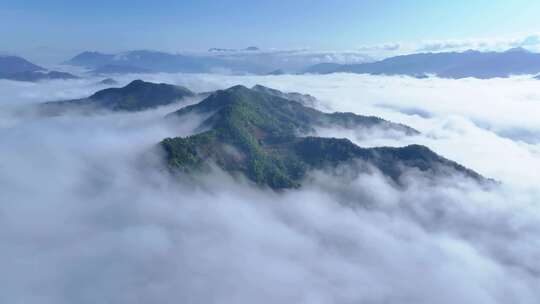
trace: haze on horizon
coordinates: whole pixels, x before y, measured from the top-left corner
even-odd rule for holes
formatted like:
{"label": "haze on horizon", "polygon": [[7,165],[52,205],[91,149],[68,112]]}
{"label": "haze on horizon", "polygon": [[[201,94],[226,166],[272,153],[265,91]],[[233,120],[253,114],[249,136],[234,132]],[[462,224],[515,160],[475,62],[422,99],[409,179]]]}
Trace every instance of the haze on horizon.
{"label": "haze on horizon", "polygon": [[237,49],[253,46],[266,50],[303,49],[333,51],[357,51],[376,56],[426,50],[480,49],[485,47],[498,50],[521,45],[535,50],[540,43],[540,26],[537,21],[540,3],[526,0],[509,1],[453,1],[444,3],[422,0],[407,2],[394,0],[386,1],[362,1],[346,0],[333,3],[326,1],[258,1],[238,0],[222,2],[205,0],[201,1],[103,1],[35,0],[5,1],[0,6],[0,35],[4,38],[0,52],[26,56],[38,62],[58,63],[82,51],[91,50],[106,52],[114,52],[137,49],[150,49],[170,52],[191,51],[205,51],[210,48],[222,48]]}

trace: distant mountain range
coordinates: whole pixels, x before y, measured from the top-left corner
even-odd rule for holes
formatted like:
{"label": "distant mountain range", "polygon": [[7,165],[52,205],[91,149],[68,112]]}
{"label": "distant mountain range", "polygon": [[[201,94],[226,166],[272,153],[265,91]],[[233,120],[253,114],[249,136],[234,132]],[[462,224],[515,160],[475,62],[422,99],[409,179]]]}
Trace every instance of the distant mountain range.
{"label": "distant mountain range", "polygon": [[[89,68],[91,75],[167,72],[200,73],[247,73],[265,75],[279,75],[286,74],[285,69],[275,67],[288,65],[292,68],[286,70],[293,72],[309,62],[322,60],[333,57],[322,53],[264,52],[250,48],[239,51],[234,51],[223,49],[216,49],[206,54],[175,54],[153,51],[132,51],[116,54],[105,54],[97,52],[83,52],[64,63]],[[302,71],[306,73],[324,74],[342,72],[378,75],[404,75],[420,78],[426,78],[432,75],[439,77],[457,79],[471,77],[483,79],[540,73],[540,53],[534,53],[521,48],[515,48],[502,52],[485,52],[477,51],[430,53],[421,53],[391,57],[380,61],[349,64],[330,62],[313,65]],[[25,81],[37,81],[47,79],[74,79],[78,77],[68,73],[53,71],[49,71],[22,58],[14,56],[0,56],[0,79],[7,79]],[[368,59],[356,58],[351,53],[351,60],[364,61]]]}
{"label": "distant mountain range", "polygon": [[6,79],[20,81],[26,81],[33,82],[42,80],[61,79],[77,79],[78,77],[68,73],[55,71],[49,71],[42,67],[32,63],[20,57],[14,56],[0,56],[0,79]]}
{"label": "distant mountain range", "polygon": [[115,54],[105,54],[97,52],[83,52],[64,63],[76,66],[80,66],[92,69],[92,73],[127,73],[150,72],[161,72],[208,73],[221,70],[239,73],[264,73],[269,69],[250,62],[233,60],[229,60],[215,56],[208,55],[206,56],[179,54],[173,54],[155,51],[138,50]]}
{"label": "distant mountain range", "polygon": [[[110,88],[99,91],[88,97],[79,99],[55,101],[50,101],[40,105],[41,114],[58,115],[70,110],[77,110],[89,113],[99,110],[122,111],[142,111],[160,106],[168,105],[180,101],[184,98],[191,97],[205,98],[216,92],[211,92],[195,93],[184,87],[176,85],[164,84],[162,83],[158,84],[139,80],[135,80],[125,86],[120,88]],[[284,92],[259,85],[254,85],[252,90],[298,102],[305,106],[313,106],[317,102],[316,98],[308,94],[303,94],[295,92]],[[103,85],[118,85],[117,81],[111,78],[106,78],[96,84]]]}
{"label": "distant mountain range", "polygon": [[95,110],[130,111],[140,111],[174,103],[179,101],[187,97],[195,97],[195,93],[184,87],[167,84],[159,84],[136,80],[121,88],[110,88],[99,91],[86,98],[70,100],[54,101],[45,103],[40,106],[41,113],[52,115],[59,115],[68,110],[91,111]]}
{"label": "distant mountain range", "polygon": [[501,52],[483,52],[477,51],[430,53],[423,53],[391,57],[377,62],[357,64],[340,64],[328,63],[318,64],[309,68],[304,72],[325,74],[339,72],[381,75],[405,75],[422,78],[429,74],[444,78],[451,78],[456,79],[470,77],[485,79],[500,77],[508,77],[512,75],[535,74],[540,73],[540,53],[534,53],[521,48],[516,48]]}
{"label": "distant mountain range", "polygon": [[130,51],[114,54],[106,54],[98,52],[82,52],[64,63],[70,65],[79,66],[91,69],[93,74],[118,73],[127,73],[120,67],[125,67],[130,74],[134,69],[141,69],[145,72],[159,72],[174,73],[178,72],[189,73],[211,73],[215,72],[224,73],[243,74],[247,73],[264,75],[269,74],[281,74],[287,72],[301,72],[315,62],[331,61],[344,62],[364,62],[371,59],[367,56],[357,53],[346,53],[312,52],[301,50],[275,51],[263,51],[255,47],[250,47],[242,50],[213,48],[204,53],[193,53],[173,54],[159,51],[139,50]]}
{"label": "distant mountain range", "polygon": [[315,169],[334,168],[340,165],[348,164],[353,171],[362,172],[370,171],[371,167],[376,168],[397,184],[401,184],[401,178],[408,168],[427,174],[444,176],[457,173],[480,182],[487,181],[477,173],[438,155],[426,147],[418,145],[413,145],[401,148],[360,148],[347,139],[312,137],[304,137],[300,134],[310,133],[318,126],[353,128],[376,128],[398,130],[407,135],[419,134],[415,129],[374,117],[357,115],[352,113],[324,113],[305,106],[298,102],[280,97],[262,90],[254,90],[239,85],[228,89],[215,92],[199,103],[185,107],[166,116],[184,118],[191,114],[204,114],[209,117],[200,126],[200,133],[187,137],[166,138],[160,143],[166,153],[166,157],[169,168],[174,171],[187,172],[210,170],[212,163],[232,174],[244,176],[257,184],[275,189],[292,188],[300,187],[308,172]]}

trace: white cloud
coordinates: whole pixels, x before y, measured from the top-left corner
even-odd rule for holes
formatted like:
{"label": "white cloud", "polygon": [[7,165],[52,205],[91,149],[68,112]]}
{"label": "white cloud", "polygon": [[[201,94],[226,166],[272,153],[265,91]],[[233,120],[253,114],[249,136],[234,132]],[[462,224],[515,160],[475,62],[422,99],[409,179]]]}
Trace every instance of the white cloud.
{"label": "white cloud", "polygon": [[[180,125],[169,126],[161,119],[169,107],[140,113],[31,119],[17,116],[16,108],[44,99],[81,97],[94,89],[94,80],[29,84],[2,82],[3,102],[11,110],[0,117],[0,243],[5,245],[0,252],[1,285],[0,302],[51,303],[126,303],[141,302],[168,303],[180,301],[184,303],[386,303],[403,302],[426,303],[537,303],[539,299],[540,193],[536,183],[540,166],[538,146],[496,134],[507,129],[537,130],[539,124],[534,118],[538,99],[533,82],[522,78],[491,80],[452,80],[352,75],[242,76],[156,74],[144,76],[149,80],[182,84],[201,92],[242,83],[250,86],[257,83],[285,90],[312,94],[320,99],[319,108],[378,115],[414,126],[425,134],[411,139],[399,137],[372,139],[341,131],[336,136],[346,136],[363,145],[402,145],[413,141],[426,144],[440,153],[504,182],[500,189],[483,190],[458,178],[426,181],[412,173],[408,189],[398,191],[378,175],[362,175],[350,181],[315,171],[303,190],[274,193],[231,180],[224,172],[201,178],[201,184],[184,183],[156,169],[161,157],[152,147],[163,137],[190,134],[197,120],[189,120]],[[407,115],[403,109],[416,109],[429,115]],[[118,79],[125,84],[131,76],[123,76]]]}
{"label": "white cloud", "polygon": [[533,33],[529,35],[524,35],[493,37],[458,39],[445,39],[435,40],[413,41],[404,41],[385,44],[361,46],[356,49],[372,57],[378,59],[399,55],[423,52],[445,52],[473,50],[486,51],[504,51],[511,48],[522,47],[536,52],[540,51],[540,34]]}

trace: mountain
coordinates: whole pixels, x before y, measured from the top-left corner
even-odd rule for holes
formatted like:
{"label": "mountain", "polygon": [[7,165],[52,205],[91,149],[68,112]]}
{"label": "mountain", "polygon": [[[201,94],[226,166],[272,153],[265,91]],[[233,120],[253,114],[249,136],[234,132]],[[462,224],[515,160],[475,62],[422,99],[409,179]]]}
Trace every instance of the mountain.
{"label": "mountain", "polygon": [[[325,113],[304,105],[296,100],[294,96],[302,95],[298,93],[284,93],[277,90],[258,85],[251,89],[238,85],[225,90],[219,90],[212,93],[200,103],[183,108],[175,112],[168,114],[169,117],[180,116],[193,113],[207,115],[231,107],[237,109],[250,111],[266,124],[279,123],[289,135],[293,135],[297,132],[305,133],[314,132],[316,127],[365,128],[363,129],[375,128],[382,130],[400,132],[406,135],[418,135],[419,131],[404,125],[387,121],[378,117],[358,115],[348,112]],[[213,120],[206,120],[206,126],[213,125]],[[219,117],[214,114],[210,117]]]}
{"label": "mountain", "polygon": [[[165,152],[168,166],[174,171],[189,172],[209,169],[213,163],[230,173],[243,175],[255,183],[277,189],[300,187],[309,170],[335,167],[341,164],[350,163],[360,171],[370,170],[368,165],[375,167],[398,184],[406,168],[413,168],[426,174],[448,175],[455,172],[479,181],[483,179],[480,175],[440,156],[423,146],[413,145],[401,148],[361,148],[346,139],[311,137],[304,137],[300,135],[312,132],[315,127],[321,125],[351,128],[377,128],[398,130],[410,135],[419,134],[416,130],[406,126],[389,122],[375,117],[356,115],[352,113],[325,113],[304,106],[298,102],[241,86],[237,86],[224,90],[217,91],[196,105],[187,106],[167,116],[181,118],[191,114],[201,114],[208,117],[200,127],[200,133],[187,137],[166,138],[160,143]],[[365,163],[353,162],[359,160]]]}
{"label": "mountain", "polygon": [[196,96],[195,94],[186,88],[179,86],[146,82],[140,80],[136,80],[121,88],[110,88],[101,90],[86,98],[71,100],[48,102],[42,105],[42,110],[47,114],[59,114],[66,110],[77,109],[89,110],[98,109],[106,109],[116,111],[140,111],[177,102],[183,98]]}
{"label": "mountain", "polygon": [[112,74],[123,74],[136,73],[140,74],[147,73],[151,73],[152,71],[143,68],[131,66],[123,65],[118,65],[106,64],[108,65],[101,66],[92,70],[92,71],[88,72],[95,75]]}
{"label": "mountain", "polygon": [[534,77],[535,79],[540,80],[540,75],[538,75]]}
{"label": "mountain", "polygon": [[28,81],[33,82],[41,80],[58,79],[76,79],[77,77],[71,74],[57,71],[48,71],[44,68],[34,64],[20,57],[14,56],[0,56],[0,79],[6,79],[20,81]]}
{"label": "mountain", "polygon": [[0,56],[0,77],[5,77],[14,74],[26,72],[45,71],[45,69],[26,60],[20,57],[14,56]]}
{"label": "mountain", "polygon": [[94,68],[103,66],[114,60],[115,55],[108,54],[104,54],[97,52],[91,51],[87,51],[79,54],[75,56],[71,59],[64,63],[72,65],[81,66],[90,68]]}
{"label": "mountain", "polygon": [[515,48],[502,52],[483,52],[477,51],[430,53],[423,53],[391,57],[377,62],[356,64],[323,64],[315,65],[307,69],[306,72],[324,74],[338,72],[344,72],[381,75],[405,75],[424,78],[428,73],[439,77],[456,79],[470,77],[485,79],[499,77],[508,77],[512,75],[535,74],[540,73],[540,53],[533,53],[521,48]]}
{"label": "mountain", "polygon": [[219,70],[226,70],[241,73],[249,72],[254,73],[261,73],[267,71],[267,69],[256,64],[240,60],[233,60],[222,58],[218,56],[211,56],[180,54],[172,54],[163,52],[142,50],[137,50],[116,54],[104,54],[97,52],[84,52],[65,62],[66,64],[90,68],[101,73],[105,73],[108,69],[113,73],[125,73],[120,67],[128,69],[128,73],[134,72],[133,69],[140,69],[144,71],[175,73],[177,72],[194,73],[207,73]]}

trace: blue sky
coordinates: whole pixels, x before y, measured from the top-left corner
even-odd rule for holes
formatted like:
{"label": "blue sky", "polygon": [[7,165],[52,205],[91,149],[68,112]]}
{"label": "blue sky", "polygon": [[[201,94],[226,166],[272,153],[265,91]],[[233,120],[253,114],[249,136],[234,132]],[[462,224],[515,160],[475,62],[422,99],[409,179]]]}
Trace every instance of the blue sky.
{"label": "blue sky", "polygon": [[353,49],[366,45],[411,41],[458,39],[523,35],[540,32],[540,1],[513,0],[509,1],[460,0],[448,1],[399,1],[395,0],[365,1],[342,0],[328,1],[291,0],[253,1],[242,0],[216,1],[176,1],[104,0],[88,1],[64,0],[0,0],[0,36],[3,44],[13,51],[41,47],[75,50],[88,49],[110,51],[131,49],[190,50],[202,50],[212,47],[238,48],[254,45],[264,48],[308,48],[324,50],[340,50]]}

